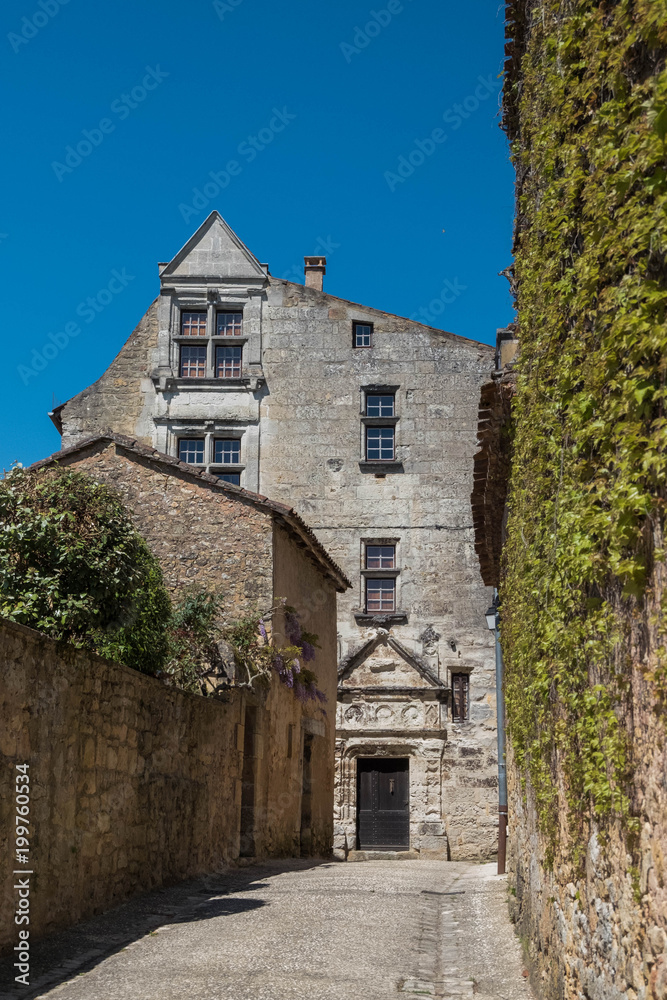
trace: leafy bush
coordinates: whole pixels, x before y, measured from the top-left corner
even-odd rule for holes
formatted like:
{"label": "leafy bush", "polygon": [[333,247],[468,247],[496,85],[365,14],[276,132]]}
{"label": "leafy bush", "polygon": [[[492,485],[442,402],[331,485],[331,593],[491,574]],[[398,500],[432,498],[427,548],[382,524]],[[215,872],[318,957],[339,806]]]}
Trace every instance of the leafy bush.
{"label": "leafy bush", "polygon": [[91,649],[147,673],[155,673],[163,665],[167,650],[165,629],[172,610],[159,565],[134,527],[116,492],[81,473],[60,469],[32,472],[16,468],[0,484],[0,616],[37,629],[53,637]]}

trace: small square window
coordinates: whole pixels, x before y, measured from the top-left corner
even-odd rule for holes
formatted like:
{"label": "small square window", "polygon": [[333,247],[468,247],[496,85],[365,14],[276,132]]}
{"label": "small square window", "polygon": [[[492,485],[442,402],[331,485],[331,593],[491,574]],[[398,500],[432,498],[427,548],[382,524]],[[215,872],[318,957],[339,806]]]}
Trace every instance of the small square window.
{"label": "small square window", "polygon": [[366,427],[366,457],[367,461],[394,461],[394,427]]}
{"label": "small square window", "polygon": [[368,545],[366,548],[366,569],[396,569],[395,550],[395,546],[380,546]]}
{"label": "small square window", "polygon": [[216,330],[218,336],[240,336],[242,333],[242,312],[218,312]]}
{"label": "small square window", "polygon": [[207,333],[207,316],[206,312],[185,312],[181,314],[181,336],[206,337]]}
{"label": "small square window", "polygon": [[353,348],[370,348],[372,345],[373,324],[369,324],[353,322]]}
{"label": "small square window", "polygon": [[217,475],[218,480],[230,483],[237,486],[240,486],[240,473],[228,473],[224,474]]}
{"label": "small square window", "polygon": [[469,675],[465,673],[452,674],[452,721],[466,721],[469,716]]}
{"label": "small square window", "polygon": [[239,378],[241,375],[242,347],[216,347],[216,376],[219,378]]}
{"label": "small square window", "polygon": [[240,457],[241,443],[239,439],[217,439],[214,443],[214,461],[218,464],[240,464]]}
{"label": "small square window", "polygon": [[182,345],[180,351],[180,376],[184,378],[206,378],[207,346],[189,346]]}
{"label": "small square window", "polygon": [[191,465],[203,465],[205,461],[205,443],[204,439],[179,439],[179,460]]}
{"label": "small square window", "polygon": [[377,394],[373,393],[366,396],[366,415],[370,417],[391,417],[395,416],[395,396],[392,394]]}
{"label": "small square window", "polygon": [[396,587],[396,581],[393,579],[367,579],[366,584],[366,611],[370,613],[381,612],[391,612],[395,611],[396,605],[395,601]]}

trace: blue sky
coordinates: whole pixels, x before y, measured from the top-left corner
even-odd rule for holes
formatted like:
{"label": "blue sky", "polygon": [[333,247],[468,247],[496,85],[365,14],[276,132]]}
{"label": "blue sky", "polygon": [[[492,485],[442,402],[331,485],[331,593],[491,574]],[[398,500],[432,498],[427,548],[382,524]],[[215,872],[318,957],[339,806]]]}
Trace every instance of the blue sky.
{"label": "blue sky", "polygon": [[329,263],[324,287],[330,293],[489,343],[513,315],[507,282],[497,274],[511,262],[513,174],[499,120],[505,6],[496,0],[470,0],[466,5],[430,0],[338,0],[331,2],[256,0],[119,0],[109,5],[75,0],[6,0],[1,15],[4,149],[0,250],[5,287],[2,469],[19,459],[25,465],[58,449],[60,439],[47,414],[54,400],[63,402],[100,377],[158,291],[157,261],[169,261],[214,207],[274,275],[301,281],[304,254],[326,253]]}

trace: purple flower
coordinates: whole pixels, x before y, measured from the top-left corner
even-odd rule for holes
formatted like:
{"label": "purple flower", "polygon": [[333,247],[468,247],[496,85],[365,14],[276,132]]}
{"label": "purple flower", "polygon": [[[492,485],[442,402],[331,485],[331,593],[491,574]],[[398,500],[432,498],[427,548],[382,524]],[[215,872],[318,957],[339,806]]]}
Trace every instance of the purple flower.
{"label": "purple flower", "polygon": [[295,659],[292,664],[292,671],[297,674],[301,672],[301,667],[300,663],[298,659]]}
{"label": "purple flower", "polygon": [[281,677],[284,677],[286,670],[284,660],[281,654],[277,653],[274,658],[273,663],[274,667],[277,671]]}
{"label": "purple flower", "polygon": [[287,670],[284,675],[284,682],[288,688],[293,688],[294,684],[294,678],[291,670]]}
{"label": "purple flower", "polygon": [[293,645],[298,644],[301,638],[301,626],[296,615],[292,613],[287,613],[285,616],[285,629],[287,637]]}
{"label": "purple flower", "polygon": [[259,631],[264,640],[267,640],[267,633],[262,619],[260,619],[258,625]]}
{"label": "purple flower", "polygon": [[304,702],[308,701],[308,694],[306,688],[298,682],[294,689],[295,695],[299,701]]}
{"label": "purple flower", "polygon": [[301,644],[302,655],[305,662],[310,662],[315,659],[316,654],[315,649],[312,644],[304,640]]}

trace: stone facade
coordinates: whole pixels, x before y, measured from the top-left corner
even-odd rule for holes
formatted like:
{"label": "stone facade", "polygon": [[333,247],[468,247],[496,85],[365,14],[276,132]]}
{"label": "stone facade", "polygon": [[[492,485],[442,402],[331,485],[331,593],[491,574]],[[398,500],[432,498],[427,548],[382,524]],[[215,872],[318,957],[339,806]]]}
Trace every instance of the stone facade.
{"label": "stone facade", "polygon": [[[160,264],[160,295],[102,379],[53,413],[66,447],[86,435],[118,423],[139,441],[176,458],[184,440],[200,441],[197,460],[212,474],[232,474],[244,487],[295,507],[354,584],[338,601],[338,657],[341,670],[336,851],[343,858],[356,848],[356,758],[402,754],[411,760],[410,849],[459,858],[486,857],[495,851],[497,827],[494,662],[492,643],[482,617],[491,597],[481,581],[474,551],[470,498],[479,390],[494,364],[491,347],[328,295],[322,289],[324,260],[308,258],[306,286],[274,279],[214,211],[170,264]],[[365,653],[386,632],[398,645],[391,653],[397,669],[370,671],[373,679],[354,692],[347,667],[353,660],[359,669]],[[395,580],[391,612],[379,616],[366,599],[367,581],[379,577]],[[460,723],[452,718],[452,675],[469,683],[468,706]],[[393,547],[393,570],[369,573],[368,546]],[[373,456],[366,443],[380,427],[394,429],[391,453]],[[391,415],[373,415],[370,399],[390,396]],[[228,441],[232,463],[221,464],[215,441]],[[343,714],[356,698],[361,714],[357,725]],[[380,727],[381,703],[391,712]],[[377,701],[372,724],[366,708]],[[241,313],[237,327],[228,316]]]}

